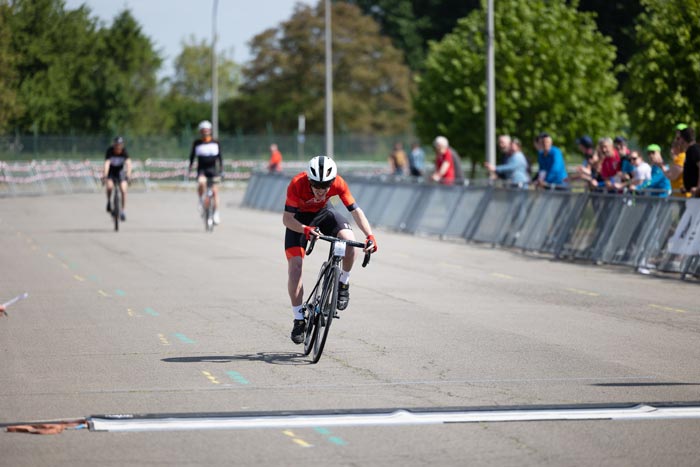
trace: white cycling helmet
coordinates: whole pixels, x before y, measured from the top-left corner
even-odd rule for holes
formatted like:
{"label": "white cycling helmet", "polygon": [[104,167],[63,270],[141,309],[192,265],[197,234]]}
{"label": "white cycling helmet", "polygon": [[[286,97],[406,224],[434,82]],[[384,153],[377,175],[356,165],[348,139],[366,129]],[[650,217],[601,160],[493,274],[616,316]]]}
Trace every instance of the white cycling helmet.
{"label": "white cycling helmet", "polygon": [[201,132],[203,130],[211,130],[212,128],[212,124],[211,122],[207,120],[204,120],[200,122],[198,126],[198,130]]}
{"label": "white cycling helmet", "polygon": [[309,161],[308,169],[307,171],[308,177],[312,185],[324,187],[329,187],[337,175],[337,167],[334,161],[329,157],[321,155],[313,158]]}

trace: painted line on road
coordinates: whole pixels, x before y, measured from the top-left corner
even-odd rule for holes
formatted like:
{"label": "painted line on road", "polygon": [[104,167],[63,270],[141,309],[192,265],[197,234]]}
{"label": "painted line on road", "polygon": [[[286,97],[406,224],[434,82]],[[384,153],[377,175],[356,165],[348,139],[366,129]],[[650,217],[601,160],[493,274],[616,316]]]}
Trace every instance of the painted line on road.
{"label": "painted line on road", "polygon": [[329,429],[321,427],[315,427],[314,430],[321,435],[325,437],[328,441],[332,443],[340,446],[344,446],[348,444],[346,441],[339,437],[333,436],[331,431]]}
{"label": "painted line on road", "polygon": [[196,342],[183,334],[181,333],[175,333],[172,335],[184,343],[189,344],[193,344]]}
{"label": "painted line on road", "polygon": [[150,315],[155,317],[159,316],[159,313],[154,310],[153,308],[149,307],[148,307],[144,309],[144,312]]}
{"label": "painted line on road", "polygon": [[52,253],[48,252],[50,253],[47,253],[47,257],[51,259],[54,259],[55,257]]}
{"label": "painted line on road", "polygon": [[491,273],[491,276],[498,278],[505,279],[513,279],[513,277],[506,274],[498,273]]}
{"label": "painted line on road", "polygon": [[282,433],[289,437],[291,437],[293,442],[304,448],[313,447],[313,445],[296,436],[295,433],[290,430],[284,430]]}
{"label": "painted line on road", "polygon": [[669,307],[667,306],[653,304],[648,305],[652,308],[659,309],[665,311],[680,313],[685,313],[688,311],[687,310]]}
{"label": "painted line on road", "polygon": [[110,297],[110,295],[105,292],[101,289],[99,289],[97,293],[102,296],[105,297]]}
{"label": "painted line on road", "polygon": [[127,312],[130,317],[140,317],[142,316],[138,314],[131,309],[129,308],[127,308]]}
{"label": "painted line on road", "polygon": [[116,295],[121,296],[125,296],[126,294],[126,292],[120,289],[116,289],[115,292]]}
{"label": "painted line on road", "polygon": [[239,373],[235,371],[228,371],[226,372],[230,379],[240,384],[247,385],[251,383]]}
{"label": "painted line on road", "polygon": [[159,338],[160,341],[162,345],[170,345],[170,343],[167,339],[164,334],[158,334]]}
{"label": "painted line on road", "polygon": [[73,277],[78,281],[80,282],[84,282],[86,279],[83,277],[79,275],[75,274]]}
{"label": "painted line on road", "polygon": [[600,296],[600,294],[598,293],[572,288],[566,288],[567,291],[578,294],[583,295],[595,297]]}
{"label": "painted line on road", "polygon": [[315,414],[270,413],[266,414],[217,416],[205,415],[195,417],[164,415],[158,418],[139,418],[135,415],[127,415],[96,417],[89,417],[91,431],[130,432],[196,430],[217,429],[239,429],[282,428],[285,435],[300,440],[297,444],[306,447],[310,447],[309,443],[297,437],[291,429],[298,428],[334,427],[345,426],[391,426],[428,425],[462,423],[568,421],[635,421],[700,419],[700,406],[656,407],[645,404],[639,404],[635,406],[591,408],[545,408],[444,410],[414,412],[403,409],[386,412]]}
{"label": "painted line on road", "polygon": [[220,383],[215,376],[211,373],[207,371],[202,371],[202,375],[203,374],[208,378],[211,383],[216,384],[220,384]]}

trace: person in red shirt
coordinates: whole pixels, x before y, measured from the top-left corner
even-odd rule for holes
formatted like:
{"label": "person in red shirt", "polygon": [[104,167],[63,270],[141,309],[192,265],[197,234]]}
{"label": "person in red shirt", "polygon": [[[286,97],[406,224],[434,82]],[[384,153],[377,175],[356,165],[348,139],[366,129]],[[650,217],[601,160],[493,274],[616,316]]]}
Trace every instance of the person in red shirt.
{"label": "person in red shirt", "polygon": [[621,168],[621,161],[619,156],[613,145],[613,140],[607,136],[598,140],[598,152],[601,159],[602,160],[600,174],[604,180],[606,188],[611,189],[616,188],[616,184],[620,182],[618,174]]}
{"label": "person in red shirt", "polygon": [[270,147],[270,157],[268,165],[268,172],[272,173],[276,173],[281,172],[282,168],[282,159],[283,161],[282,155],[278,148],[277,144],[272,143]]}
{"label": "person in red shirt", "polygon": [[[370,225],[362,209],[358,207],[344,179],[337,174],[337,167],[334,161],[329,157],[321,155],[310,159],[307,171],[297,174],[288,185],[283,220],[286,229],[285,238],[285,250],[288,263],[288,291],[294,316],[294,320],[291,338],[296,345],[303,341],[304,317],[302,308],[303,296],[302,268],[306,244],[311,235],[319,235],[317,228],[324,234],[352,241],[356,239],[347,220],[338,212],[327,207],[327,201],[336,194],[351,214],[355,222],[366,236],[366,251],[377,251],[377,244]],[[342,310],[347,307],[349,300],[349,277],[354,261],[354,254],[347,254],[343,260],[338,293],[338,309]]]}
{"label": "person in red shirt", "polygon": [[453,159],[453,155],[446,137],[442,136],[437,136],[433,144],[434,145],[436,158],[435,163],[435,171],[432,176],[432,179],[437,182],[448,185],[454,184],[455,178],[455,165]]}

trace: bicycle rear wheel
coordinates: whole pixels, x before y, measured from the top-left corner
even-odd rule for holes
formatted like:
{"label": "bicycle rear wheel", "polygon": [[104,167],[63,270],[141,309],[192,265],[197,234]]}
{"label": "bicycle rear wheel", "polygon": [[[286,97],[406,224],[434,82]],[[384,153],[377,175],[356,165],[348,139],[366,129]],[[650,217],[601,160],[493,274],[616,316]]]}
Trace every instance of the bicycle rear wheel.
{"label": "bicycle rear wheel", "polygon": [[314,338],[312,356],[312,363],[317,363],[322,355],[328,335],[332,321],[336,313],[337,301],[338,285],[340,270],[338,266],[333,266],[324,277],[321,299],[319,305],[322,312],[317,314],[317,321],[314,330]]}

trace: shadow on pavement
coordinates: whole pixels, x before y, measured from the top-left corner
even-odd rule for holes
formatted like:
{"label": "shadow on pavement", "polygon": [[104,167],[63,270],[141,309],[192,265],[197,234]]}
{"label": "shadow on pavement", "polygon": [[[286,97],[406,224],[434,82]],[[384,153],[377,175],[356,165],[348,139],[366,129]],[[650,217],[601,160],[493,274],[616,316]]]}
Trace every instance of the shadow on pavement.
{"label": "shadow on pavement", "polygon": [[231,355],[199,356],[175,357],[160,360],[167,363],[197,363],[201,362],[216,363],[226,363],[243,360],[250,361],[259,361],[271,364],[284,365],[292,365],[311,364],[302,353],[280,352],[259,352],[251,354]]}

